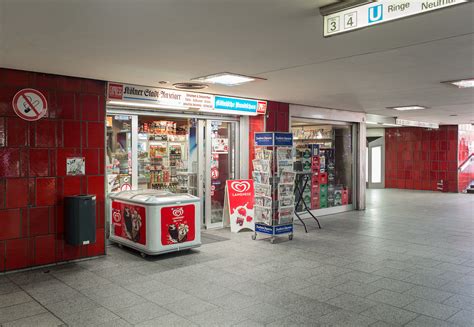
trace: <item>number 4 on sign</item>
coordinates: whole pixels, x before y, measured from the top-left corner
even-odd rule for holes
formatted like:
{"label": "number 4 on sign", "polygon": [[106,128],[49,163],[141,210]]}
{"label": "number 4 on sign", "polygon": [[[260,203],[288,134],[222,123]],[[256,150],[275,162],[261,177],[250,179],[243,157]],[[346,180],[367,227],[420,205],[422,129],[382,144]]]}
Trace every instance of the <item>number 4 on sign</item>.
{"label": "number 4 on sign", "polygon": [[357,27],[357,12],[352,12],[344,15],[344,29],[349,29]]}

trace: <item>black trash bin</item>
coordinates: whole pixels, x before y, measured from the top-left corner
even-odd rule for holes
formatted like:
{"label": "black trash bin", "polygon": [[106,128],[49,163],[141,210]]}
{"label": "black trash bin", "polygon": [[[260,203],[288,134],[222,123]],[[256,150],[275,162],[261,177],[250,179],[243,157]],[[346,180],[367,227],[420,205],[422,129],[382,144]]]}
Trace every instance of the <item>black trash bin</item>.
{"label": "black trash bin", "polygon": [[96,195],[77,195],[75,196],[68,196],[64,198],[64,215],[65,241],[71,245],[83,245],[95,243],[96,239]]}

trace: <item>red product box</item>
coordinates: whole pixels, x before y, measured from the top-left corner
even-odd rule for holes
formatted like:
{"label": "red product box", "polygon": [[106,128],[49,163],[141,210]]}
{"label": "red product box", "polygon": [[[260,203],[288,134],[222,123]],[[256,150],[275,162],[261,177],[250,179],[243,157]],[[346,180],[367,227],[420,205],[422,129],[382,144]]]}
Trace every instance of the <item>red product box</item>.
{"label": "red product box", "polygon": [[314,209],[318,209],[320,204],[320,199],[319,194],[313,194],[311,198],[311,208]]}
{"label": "red product box", "polygon": [[312,164],[315,165],[320,166],[320,160],[319,156],[313,156],[312,159]]}
{"label": "red product box", "polygon": [[343,189],[342,192],[342,205],[347,205],[348,203],[349,195],[349,191],[347,189]]}
{"label": "red product box", "polygon": [[319,178],[320,184],[327,184],[328,182],[328,176],[326,172],[319,174]]}

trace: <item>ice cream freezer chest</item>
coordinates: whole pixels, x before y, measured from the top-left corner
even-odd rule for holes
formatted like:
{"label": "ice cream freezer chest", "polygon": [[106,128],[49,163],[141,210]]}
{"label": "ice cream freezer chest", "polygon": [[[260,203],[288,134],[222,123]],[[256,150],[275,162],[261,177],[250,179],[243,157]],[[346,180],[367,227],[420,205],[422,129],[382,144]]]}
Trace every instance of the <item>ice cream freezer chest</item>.
{"label": "ice cream freezer chest", "polygon": [[152,255],[197,247],[201,245],[201,222],[200,198],[187,194],[177,194],[165,191],[151,190],[137,190],[135,191],[124,191],[110,195],[109,207],[111,220],[110,229],[110,240],[117,243],[137,250],[144,254]]}

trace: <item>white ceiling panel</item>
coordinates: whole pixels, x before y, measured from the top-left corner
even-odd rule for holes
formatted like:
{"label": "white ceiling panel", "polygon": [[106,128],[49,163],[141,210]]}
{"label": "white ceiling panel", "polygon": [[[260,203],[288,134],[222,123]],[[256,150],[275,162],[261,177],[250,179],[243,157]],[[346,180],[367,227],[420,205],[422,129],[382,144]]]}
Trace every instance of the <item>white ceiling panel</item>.
{"label": "white ceiling panel", "polygon": [[293,0],[6,0],[0,0],[0,66],[5,67],[156,86],[159,81],[183,82],[199,76],[225,71],[261,76],[269,80],[236,87],[211,87],[208,92],[222,93],[316,106],[395,116],[399,113],[385,107],[409,104],[425,105],[431,108],[422,111],[401,113],[399,117],[446,123],[459,123],[474,120],[474,90],[460,90],[440,84],[440,81],[474,77],[474,3],[465,4],[329,38],[322,38],[322,18],[316,8],[334,1]]}

